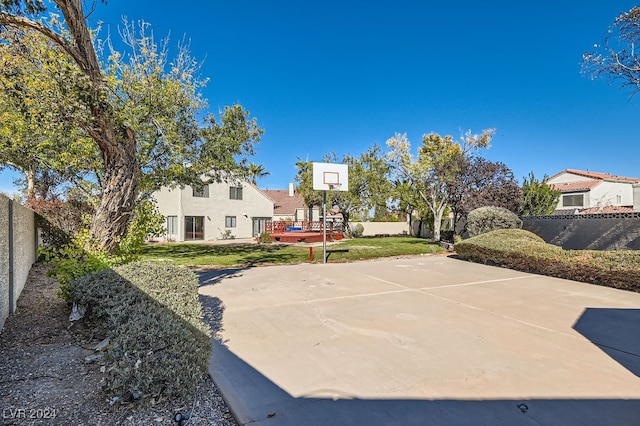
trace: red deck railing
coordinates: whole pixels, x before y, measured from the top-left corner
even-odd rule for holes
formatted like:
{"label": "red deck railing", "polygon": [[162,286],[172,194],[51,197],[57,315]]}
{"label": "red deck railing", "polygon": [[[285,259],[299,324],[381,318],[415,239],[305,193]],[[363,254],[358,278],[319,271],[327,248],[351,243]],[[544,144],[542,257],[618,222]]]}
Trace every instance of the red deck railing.
{"label": "red deck railing", "polygon": [[[323,221],[267,221],[265,224],[265,232],[269,234],[300,231],[307,232],[323,232]],[[342,232],[343,228],[343,223],[341,222],[327,221],[327,232]]]}

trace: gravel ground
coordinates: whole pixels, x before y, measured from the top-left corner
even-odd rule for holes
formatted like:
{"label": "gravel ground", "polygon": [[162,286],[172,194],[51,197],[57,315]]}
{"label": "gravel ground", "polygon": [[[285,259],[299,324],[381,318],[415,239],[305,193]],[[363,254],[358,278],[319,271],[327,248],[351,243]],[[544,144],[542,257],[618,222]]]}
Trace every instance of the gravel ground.
{"label": "gravel ground", "polygon": [[211,378],[202,381],[193,400],[162,400],[150,408],[142,408],[134,404],[120,404],[110,405],[108,397],[101,391],[102,374],[96,363],[85,363],[85,357],[94,353],[92,349],[101,340],[96,338],[90,326],[79,324],[70,325],[68,318],[70,310],[64,301],[53,294],[59,285],[56,280],[47,276],[45,266],[37,264],[32,269],[24,289],[19,299],[16,313],[8,318],[0,334],[0,419],[4,425],[176,425],[174,419],[175,413],[188,413],[190,418],[185,425],[237,425]]}

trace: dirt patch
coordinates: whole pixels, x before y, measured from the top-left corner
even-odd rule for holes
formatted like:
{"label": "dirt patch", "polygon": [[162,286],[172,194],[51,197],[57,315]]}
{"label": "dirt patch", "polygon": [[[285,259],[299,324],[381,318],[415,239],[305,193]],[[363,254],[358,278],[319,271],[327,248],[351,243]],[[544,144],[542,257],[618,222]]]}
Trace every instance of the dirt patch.
{"label": "dirt patch", "polygon": [[164,400],[149,408],[144,409],[134,404],[118,404],[110,405],[108,397],[100,390],[103,377],[98,363],[86,363],[85,358],[95,352],[91,349],[101,340],[89,325],[72,324],[68,320],[70,310],[66,303],[55,295],[58,285],[57,280],[47,276],[45,266],[37,264],[32,269],[24,289],[18,301],[16,313],[8,318],[0,334],[0,417],[3,425],[178,425],[174,420],[175,413],[189,413],[191,417],[187,425],[237,425],[211,378],[202,381],[194,400]]}

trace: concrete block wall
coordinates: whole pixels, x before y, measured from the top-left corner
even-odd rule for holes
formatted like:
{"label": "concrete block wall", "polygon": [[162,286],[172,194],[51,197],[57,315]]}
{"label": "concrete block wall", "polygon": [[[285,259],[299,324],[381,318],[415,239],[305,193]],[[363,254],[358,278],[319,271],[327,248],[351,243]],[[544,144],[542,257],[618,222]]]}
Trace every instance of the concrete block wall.
{"label": "concrete block wall", "polygon": [[25,285],[31,266],[35,263],[37,246],[35,218],[34,212],[14,202],[5,196],[0,194],[0,330],[8,316],[15,311],[18,299]]}
{"label": "concrete block wall", "polygon": [[547,242],[561,247],[565,249],[621,250],[640,250],[640,212],[628,213],[573,215],[530,217],[523,217],[523,229],[530,231],[541,237]]}
{"label": "concrete block wall", "polygon": [[9,224],[9,205],[11,201],[5,196],[0,193],[0,330],[10,312],[10,297],[9,274]]}

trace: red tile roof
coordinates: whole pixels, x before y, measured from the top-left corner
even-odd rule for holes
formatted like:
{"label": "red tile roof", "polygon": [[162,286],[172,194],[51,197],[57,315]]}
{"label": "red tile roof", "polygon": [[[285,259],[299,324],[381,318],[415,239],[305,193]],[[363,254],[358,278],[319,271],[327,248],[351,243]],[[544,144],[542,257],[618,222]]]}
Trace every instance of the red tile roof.
{"label": "red tile roof", "polygon": [[304,197],[295,194],[293,197],[289,196],[289,190],[261,190],[274,201],[274,214],[279,215],[295,214],[297,208],[305,208]]}
{"label": "red tile roof", "polygon": [[597,214],[620,213],[630,213],[634,212],[633,207],[631,206],[606,206],[604,207],[578,208],[579,209],[560,209],[554,211],[551,215],[573,215],[576,210],[578,210],[578,215],[589,214]]}
{"label": "red tile roof", "polygon": [[630,213],[634,211],[632,206],[605,206],[603,207],[595,207],[583,209],[580,210],[580,214],[608,213]]}
{"label": "red tile roof", "polygon": [[559,190],[564,193],[567,192],[574,192],[587,191],[599,185],[602,182],[599,180],[593,180],[589,181],[568,182],[560,183],[556,183],[548,185],[553,189]]}
{"label": "red tile roof", "polygon": [[569,173],[585,177],[594,179],[611,181],[628,182],[634,183],[639,182],[640,184],[640,178],[626,177],[614,175],[607,173],[593,172],[589,171],[585,171],[574,169],[567,169],[552,177],[552,178],[557,176],[563,173]]}

